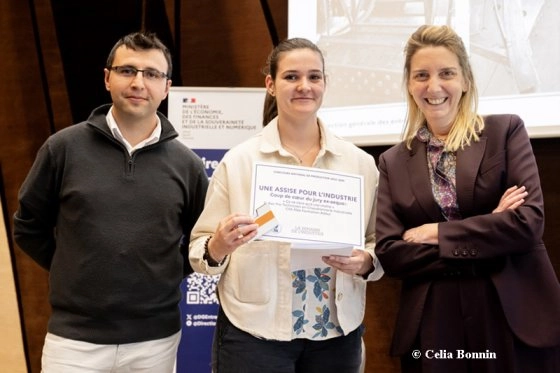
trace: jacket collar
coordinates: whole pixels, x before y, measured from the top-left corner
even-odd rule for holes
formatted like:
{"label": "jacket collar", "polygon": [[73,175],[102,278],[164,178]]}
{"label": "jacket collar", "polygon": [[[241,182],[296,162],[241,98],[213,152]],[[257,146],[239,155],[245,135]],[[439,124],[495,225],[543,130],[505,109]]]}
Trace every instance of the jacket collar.
{"label": "jacket collar", "polygon": [[[88,124],[98,130],[111,137],[113,137],[106,118],[107,114],[111,108],[112,104],[104,104],[94,109],[90,115],[87,120],[87,124]],[[160,142],[178,137],[178,134],[171,123],[163,114],[158,111],[157,114],[161,122],[162,129],[160,139],[158,142]]]}
{"label": "jacket collar", "polygon": [[[278,126],[278,117],[275,117],[264,127],[261,133],[263,140],[260,146],[260,152],[266,153],[281,152],[282,147],[279,135]],[[318,123],[321,134],[321,149],[319,153],[319,156],[329,153],[338,156],[342,154],[337,136],[330,131],[318,117]]]}

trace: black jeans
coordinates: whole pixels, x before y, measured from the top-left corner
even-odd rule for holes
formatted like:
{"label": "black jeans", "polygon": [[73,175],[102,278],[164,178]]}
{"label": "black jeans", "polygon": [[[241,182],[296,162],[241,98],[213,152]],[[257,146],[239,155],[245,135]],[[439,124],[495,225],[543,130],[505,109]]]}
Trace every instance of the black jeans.
{"label": "black jeans", "polygon": [[315,341],[304,339],[296,339],[289,341],[283,341],[269,340],[257,338],[233,326],[220,308],[214,336],[212,356],[212,367],[213,373],[358,373],[361,364],[362,352],[361,342],[364,329],[363,325],[347,335],[321,341]]}

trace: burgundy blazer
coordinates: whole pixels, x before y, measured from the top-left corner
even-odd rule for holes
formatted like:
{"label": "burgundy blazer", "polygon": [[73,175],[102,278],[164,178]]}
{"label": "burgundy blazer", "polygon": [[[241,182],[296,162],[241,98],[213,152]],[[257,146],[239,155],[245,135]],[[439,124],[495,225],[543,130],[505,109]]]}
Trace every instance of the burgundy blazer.
{"label": "burgundy blazer", "polygon": [[[458,203],[462,219],[446,222],[433,196],[430,183],[425,144],[414,139],[411,151],[403,143],[394,146],[381,154],[379,164],[380,177],[379,181],[376,229],[376,253],[387,275],[402,279],[402,292],[391,352],[395,355],[402,355],[410,349],[417,334],[426,297],[433,278],[445,273],[477,264],[491,263],[500,260],[505,263],[504,268],[490,275],[496,289],[508,322],[515,335],[526,344],[536,347],[548,347],[560,344],[560,286],[543,243],[544,217],[543,199],[536,162],[523,121],[516,115],[493,115],[485,118],[485,127],[479,141],[457,151],[456,186]],[[405,242],[402,238],[404,231],[410,228],[439,221],[439,245],[418,244]],[[526,186],[528,193],[525,203],[517,209],[492,214],[505,190],[513,185]]]}

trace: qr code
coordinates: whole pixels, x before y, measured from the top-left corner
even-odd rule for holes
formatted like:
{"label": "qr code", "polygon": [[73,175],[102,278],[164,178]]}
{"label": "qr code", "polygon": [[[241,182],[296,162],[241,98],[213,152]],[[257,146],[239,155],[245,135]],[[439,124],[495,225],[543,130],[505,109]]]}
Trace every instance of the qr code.
{"label": "qr code", "polygon": [[197,273],[192,273],[187,277],[186,290],[186,304],[217,304],[218,300],[216,294],[216,288],[220,275],[210,276]]}

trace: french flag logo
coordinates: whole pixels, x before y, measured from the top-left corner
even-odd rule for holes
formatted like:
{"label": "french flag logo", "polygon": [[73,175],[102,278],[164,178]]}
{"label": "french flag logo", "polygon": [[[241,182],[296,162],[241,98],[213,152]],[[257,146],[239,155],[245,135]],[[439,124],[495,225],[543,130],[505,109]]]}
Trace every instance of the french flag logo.
{"label": "french flag logo", "polygon": [[196,103],[196,98],[183,98],[183,103]]}

